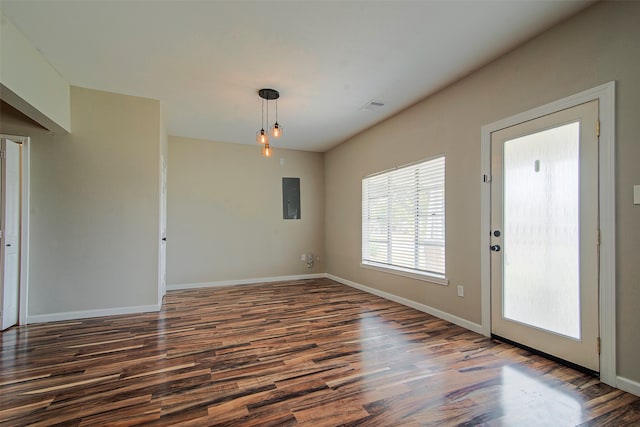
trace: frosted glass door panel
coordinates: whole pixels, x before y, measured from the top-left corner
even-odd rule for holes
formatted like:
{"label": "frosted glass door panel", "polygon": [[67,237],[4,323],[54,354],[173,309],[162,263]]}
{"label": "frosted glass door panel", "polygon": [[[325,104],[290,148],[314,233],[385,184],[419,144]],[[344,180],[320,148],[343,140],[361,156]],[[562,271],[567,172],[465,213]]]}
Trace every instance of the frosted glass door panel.
{"label": "frosted glass door panel", "polygon": [[579,122],[575,122],[505,141],[503,156],[504,179],[503,184],[504,258],[503,271],[503,317],[521,323],[580,340],[580,300],[579,261],[580,257],[579,234],[580,229]]}

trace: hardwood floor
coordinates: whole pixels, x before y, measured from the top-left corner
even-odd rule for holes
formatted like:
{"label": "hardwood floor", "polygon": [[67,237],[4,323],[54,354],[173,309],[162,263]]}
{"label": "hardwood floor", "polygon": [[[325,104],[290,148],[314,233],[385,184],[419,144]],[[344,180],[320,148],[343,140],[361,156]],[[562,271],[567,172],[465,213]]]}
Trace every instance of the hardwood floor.
{"label": "hardwood floor", "polygon": [[104,425],[197,426],[288,426],[392,426],[461,425],[512,426],[640,425],[640,399],[573,370],[517,348],[491,340],[421,312],[325,279],[169,292],[161,312],[16,327],[2,333],[0,389],[1,394],[0,421],[1,426],[100,426]]}

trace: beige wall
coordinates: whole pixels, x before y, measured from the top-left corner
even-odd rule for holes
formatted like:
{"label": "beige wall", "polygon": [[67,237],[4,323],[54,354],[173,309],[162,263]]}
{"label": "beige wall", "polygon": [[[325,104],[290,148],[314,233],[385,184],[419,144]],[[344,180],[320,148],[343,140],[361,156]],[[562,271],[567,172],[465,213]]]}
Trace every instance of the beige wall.
{"label": "beige wall", "polygon": [[[226,281],[324,272],[324,175],[322,154],[275,148],[274,158],[261,157],[259,145],[229,144],[170,136],[169,143],[168,196],[168,226],[167,272],[169,285]],[[301,206],[302,218],[298,220],[282,220],[282,177],[299,177],[301,181]],[[308,251],[320,255],[321,259],[311,270],[299,256]]]}
{"label": "beige wall", "polygon": [[160,108],[158,101],[80,88],[71,87],[71,114],[73,133],[66,135],[55,135],[42,129],[26,118],[2,112],[2,133],[31,136],[31,229],[30,252],[29,317],[80,311],[157,305],[158,279],[159,180]]}
{"label": "beige wall", "polygon": [[[327,273],[351,280],[431,306],[476,323],[481,323],[480,290],[480,133],[481,126],[613,80],[617,80],[616,126],[617,296],[617,336],[618,374],[635,381],[640,381],[640,335],[638,331],[640,300],[640,208],[632,204],[632,185],[640,183],[640,78],[640,2],[606,2],[597,4],[492,63],[394,117],[358,135],[327,153],[325,157]],[[432,156],[440,153],[446,154],[447,274],[452,283],[447,287],[360,268],[360,183],[363,175]],[[465,298],[456,297],[456,287],[459,283],[465,285]]]}

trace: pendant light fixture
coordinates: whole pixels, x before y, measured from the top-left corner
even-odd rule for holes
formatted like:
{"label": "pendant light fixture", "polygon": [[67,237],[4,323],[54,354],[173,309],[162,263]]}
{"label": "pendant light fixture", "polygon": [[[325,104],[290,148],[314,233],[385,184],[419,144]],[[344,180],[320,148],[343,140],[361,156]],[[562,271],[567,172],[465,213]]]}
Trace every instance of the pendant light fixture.
{"label": "pendant light fixture", "polygon": [[275,138],[279,138],[282,134],[282,129],[277,120],[277,101],[279,97],[279,92],[275,89],[264,88],[257,91],[262,100],[261,129],[256,134],[256,141],[263,145],[262,152],[263,156],[267,157],[271,157],[272,153],[272,150],[269,144],[269,135],[264,128],[264,106],[265,100],[267,101],[266,118],[268,124],[269,106],[269,100],[276,100],[276,120],[274,124],[270,129],[270,134]]}
{"label": "pendant light fixture", "polygon": [[256,133],[256,141],[261,144],[268,144],[269,140],[268,136],[264,129],[264,98],[262,101],[261,126],[261,130]]}
{"label": "pendant light fixture", "polygon": [[270,133],[274,138],[278,138],[283,135],[282,134],[282,129],[279,124],[278,121],[278,98],[277,96],[275,101],[276,115],[276,119],[274,124],[270,129]]}
{"label": "pendant light fixture", "polygon": [[265,143],[262,148],[262,155],[265,157],[271,157],[272,153],[272,150],[269,144],[270,143]]}

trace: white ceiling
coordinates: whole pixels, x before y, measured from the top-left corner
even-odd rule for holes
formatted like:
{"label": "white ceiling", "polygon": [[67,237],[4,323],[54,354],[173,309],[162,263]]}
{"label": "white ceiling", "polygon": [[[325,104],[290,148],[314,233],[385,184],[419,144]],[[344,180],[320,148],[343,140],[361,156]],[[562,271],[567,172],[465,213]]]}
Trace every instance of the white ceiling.
{"label": "white ceiling", "polygon": [[[70,84],[85,87],[162,100],[169,134],[226,142],[255,144],[255,133],[260,127],[261,102],[257,90],[267,86],[280,91],[279,120],[286,132],[273,146],[322,152],[440,89],[590,4],[591,0],[431,1],[116,1],[30,1],[0,0],[3,14],[15,24]],[[383,109],[365,112],[360,107],[372,100],[384,102]],[[274,122],[272,102],[269,121]]]}

